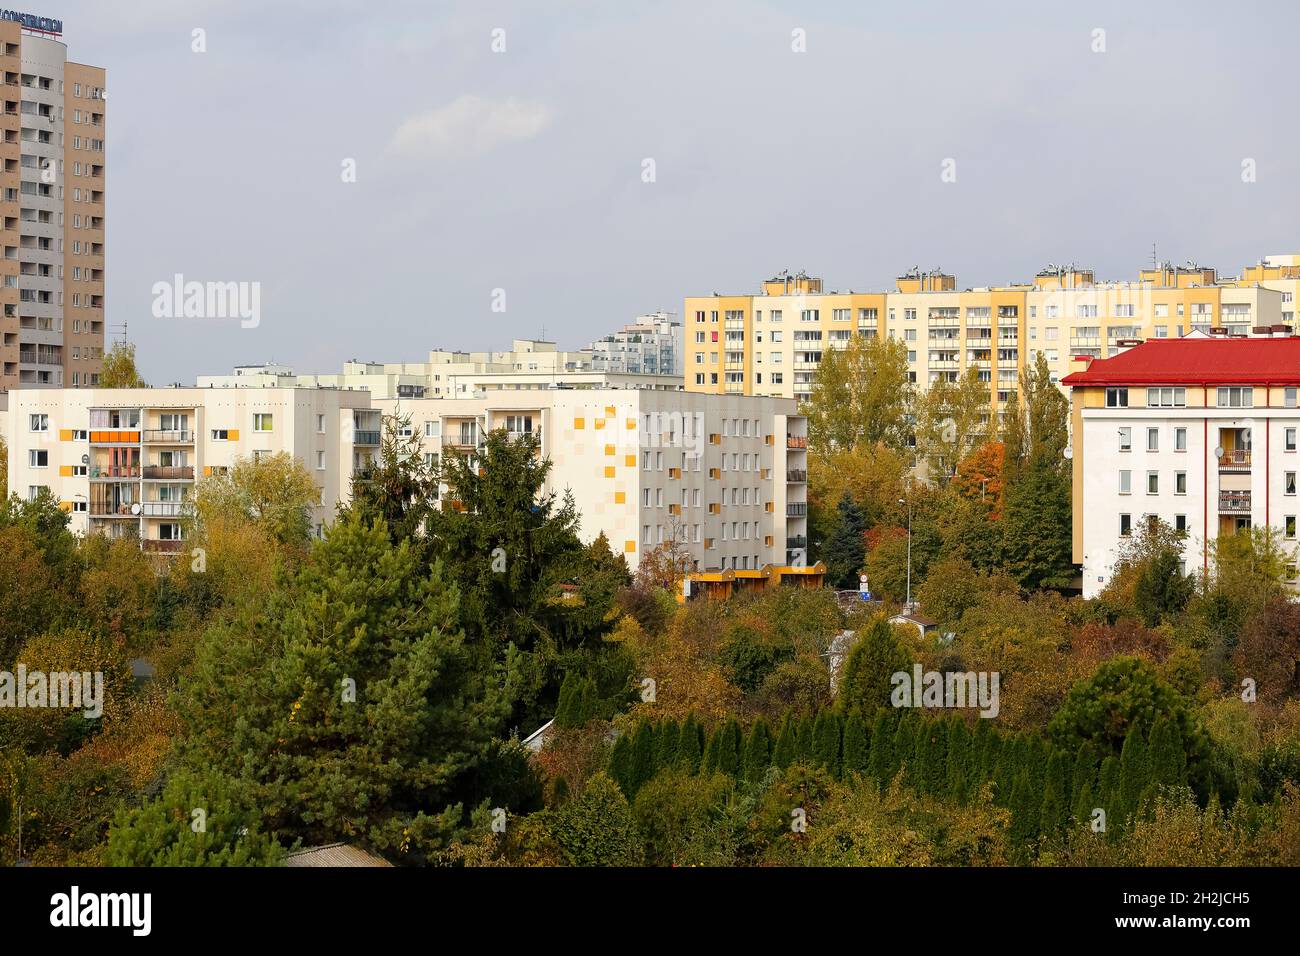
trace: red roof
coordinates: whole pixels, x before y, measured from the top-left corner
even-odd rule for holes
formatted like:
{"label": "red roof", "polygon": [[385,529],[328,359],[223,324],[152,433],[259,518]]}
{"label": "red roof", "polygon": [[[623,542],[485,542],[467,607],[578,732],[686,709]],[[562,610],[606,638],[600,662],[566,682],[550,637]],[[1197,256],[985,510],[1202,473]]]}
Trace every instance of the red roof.
{"label": "red roof", "polygon": [[1087,369],[1069,374],[1061,382],[1070,386],[1170,384],[1175,385],[1300,385],[1300,337],[1276,338],[1218,338],[1150,339],[1112,358],[1093,360]]}

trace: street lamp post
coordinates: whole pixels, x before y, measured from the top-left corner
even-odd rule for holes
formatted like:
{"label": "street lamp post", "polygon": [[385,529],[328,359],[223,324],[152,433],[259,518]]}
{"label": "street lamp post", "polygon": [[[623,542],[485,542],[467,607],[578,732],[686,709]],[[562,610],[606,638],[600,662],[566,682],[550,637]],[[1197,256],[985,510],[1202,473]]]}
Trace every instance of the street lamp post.
{"label": "street lamp post", "polygon": [[908,509],[907,567],[906,600],[905,608],[905,612],[910,612],[911,608],[911,602],[910,591],[912,558],[911,554],[912,548],[912,505],[909,494],[907,500],[899,499],[899,505],[906,504]]}

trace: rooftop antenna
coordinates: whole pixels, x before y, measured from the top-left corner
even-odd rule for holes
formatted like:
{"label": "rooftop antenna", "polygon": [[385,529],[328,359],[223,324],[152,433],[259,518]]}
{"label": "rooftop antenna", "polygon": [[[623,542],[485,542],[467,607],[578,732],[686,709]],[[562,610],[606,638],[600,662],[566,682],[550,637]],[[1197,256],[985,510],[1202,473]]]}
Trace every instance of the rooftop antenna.
{"label": "rooftop antenna", "polygon": [[1152,267],[1154,271],[1158,266],[1156,244],[1153,240],[1152,247]]}
{"label": "rooftop antenna", "polygon": [[115,326],[115,328],[120,329],[121,335],[121,343],[126,346],[127,342],[127,331],[128,327],[126,319],[119,326]]}

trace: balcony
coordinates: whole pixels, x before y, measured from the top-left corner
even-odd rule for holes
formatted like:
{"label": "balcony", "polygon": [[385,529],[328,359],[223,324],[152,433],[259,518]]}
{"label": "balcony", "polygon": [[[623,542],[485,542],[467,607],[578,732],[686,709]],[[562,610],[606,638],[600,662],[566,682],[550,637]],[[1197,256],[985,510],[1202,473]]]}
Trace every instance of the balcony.
{"label": "balcony", "polygon": [[804,549],[807,545],[807,538],[801,535],[801,536],[788,537],[786,544],[787,549]]}
{"label": "balcony", "polygon": [[184,444],[192,444],[195,438],[194,432],[183,429],[146,429],[143,434],[145,443]]}
{"label": "balcony", "polygon": [[806,502],[800,502],[796,503],[787,503],[786,515],[789,517],[802,517],[806,516],[808,507]]}
{"label": "balcony", "polygon": [[146,465],[143,470],[143,478],[151,480],[192,480],[194,476],[194,466],[170,466]]}
{"label": "balcony", "polygon": [[1249,515],[1251,511],[1251,493],[1247,491],[1228,491],[1219,493],[1219,514],[1242,514]]}
{"label": "balcony", "polygon": [[376,430],[356,430],[354,433],[354,445],[371,446],[378,446],[380,443],[380,431]]}
{"label": "balcony", "polygon": [[90,430],[89,439],[90,444],[112,445],[123,444],[139,444],[141,434],[139,430]]}
{"label": "balcony", "polygon": [[147,501],[141,503],[141,514],[145,517],[177,517],[181,515],[185,502],[179,501]]}
{"label": "balcony", "polygon": [[92,479],[107,480],[129,478],[138,480],[141,476],[140,467],[113,467],[91,466],[88,470],[88,477]]}
{"label": "balcony", "polygon": [[792,449],[807,449],[807,436],[793,436],[787,435],[787,448]]}
{"label": "balcony", "polygon": [[1247,472],[1251,470],[1252,458],[1251,449],[1231,449],[1226,451],[1219,457],[1219,471],[1224,472]]}
{"label": "balcony", "polygon": [[804,469],[791,469],[787,471],[787,483],[805,483],[807,480],[807,471]]}
{"label": "balcony", "polygon": [[115,504],[107,501],[90,501],[87,512],[92,516],[99,517],[123,517],[130,518],[135,517],[132,511],[132,504],[128,503]]}
{"label": "balcony", "polygon": [[175,554],[184,550],[186,542],[179,540],[143,539],[141,543],[142,550],[148,553]]}

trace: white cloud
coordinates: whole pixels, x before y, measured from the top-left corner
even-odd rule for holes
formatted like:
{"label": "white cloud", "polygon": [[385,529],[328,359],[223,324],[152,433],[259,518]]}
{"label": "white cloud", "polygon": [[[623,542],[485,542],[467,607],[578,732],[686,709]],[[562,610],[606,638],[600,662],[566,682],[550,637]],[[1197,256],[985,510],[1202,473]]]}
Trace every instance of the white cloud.
{"label": "white cloud", "polygon": [[408,119],[397,128],[388,150],[400,156],[423,159],[464,158],[482,154],[504,143],[529,139],[537,135],[550,125],[554,114],[544,103],[525,101],[512,97],[501,100],[492,100],[473,95],[464,95],[449,104]]}

